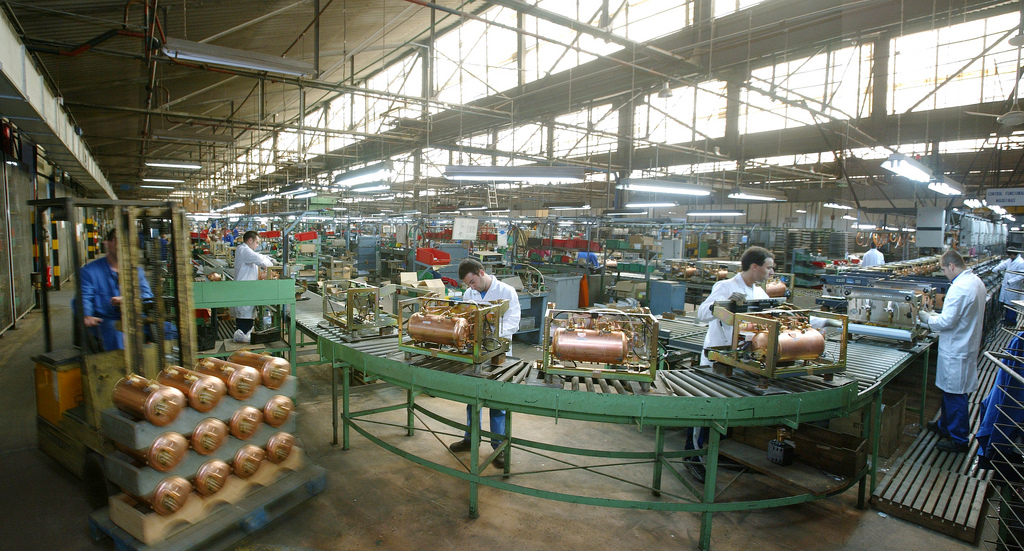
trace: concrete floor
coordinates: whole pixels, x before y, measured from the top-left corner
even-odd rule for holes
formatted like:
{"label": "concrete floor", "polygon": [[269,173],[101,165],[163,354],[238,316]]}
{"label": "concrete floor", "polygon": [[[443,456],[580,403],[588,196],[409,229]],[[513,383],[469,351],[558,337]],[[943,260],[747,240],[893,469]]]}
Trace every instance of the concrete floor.
{"label": "concrete floor", "polygon": [[[520,551],[563,549],[696,549],[700,526],[698,514],[613,509],[561,503],[480,487],[480,518],[468,518],[468,484],[393,455],[354,433],[350,451],[331,446],[330,371],[323,366],[300,369],[299,439],[312,461],[329,470],[328,489],[240,544],[240,549],[267,550],[300,549],[513,549]],[[43,351],[41,315],[36,310],[0,338],[0,465],[0,496],[4,496],[6,513],[0,517],[0,549],[114,549],[112,541],[92,542],[87,533],[87,516],[91,511],[80,481],[36,448],[33,371],[32,356]],[[714,514],[712,549],[749,549],[753,543],[760,550],[936,550],[965,549],[975,547],[870,509],[857,510],[855,488],[839,496],[789,508]],[[515,414],[515,435],[533,440],[569,442],[584,448],[651,449],[653,431],[626,426],[590,424]],[[379,416],[385,423],[371,428],[374,434],[403,449],[457,469],[469,454],[452,455],[444,446],[459,436],[436,422],[419,415],[417,425],[447,433],[439,436],[424,431],[408,438],[401,427],[403,411]],[[647,499],[648,492],[576,470],[544,475],[513,475],[513,479],[545,487],[561,485],[582,488],[590,495]],[[405,393],[380,384],[357,389],[353,408],[360,409],[401,402]],[[780,488],[764,476],[744,475],[724,491],[731,498],[760,495]],[[557,468],[559,457],[543,457],[516,450],[513,455],[513,472]],[[51,295],[57,339],[69,336],[68,292]],[[451,419],[464,419],[464,405],[424,396],[419,403]],[[625,468],[603,469],[624,476],[650,476]],[[679,446],[683,437],[680,431],[669,432],[670,445]],[[666,491],[681,491],[682,485],[666,482]],[[733,473],[722,471],[719,491]],[[518,344],[516,353],[525,357],[531,351]],[[992,527],[987,527],[983,540],[991,540]]]}

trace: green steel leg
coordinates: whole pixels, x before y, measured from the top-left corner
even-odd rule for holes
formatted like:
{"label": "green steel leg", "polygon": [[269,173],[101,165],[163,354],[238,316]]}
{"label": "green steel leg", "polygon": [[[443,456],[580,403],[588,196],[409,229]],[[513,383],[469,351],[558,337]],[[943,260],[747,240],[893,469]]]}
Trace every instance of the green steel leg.
{"label": "green steel leg", "polygon": [[665,434],[664,428],[659,424],[655,429],[655,444],[656,448],[655,452],[653,477],[652,484],[652,495],[657,496],[661,495],[660,489],[661,487],[663,452],[664,450]]}
{"label": "green steel leg", "polygon": [[[707,505],[714,503],[716,488],[716,480],[720,439],[721,434],[718,426],[712,425],[709,429],[709,440],[705,466],[706,472],[703,503]],[[710,549],[710,544],[712,524],[712,512],[708,510],[701,513],[701,529],[699,545],[699,549],[706,551]]]}
{"label": "green steel leg", "polygon": [[877,486],[877,468],[879,457],[879,449],[881,433],[881,422],[882,398],[883,390],[879,389],[872,401],[870,413],[871,431],[871,459],[872,463],[870,471],[870,480],[871,478],[870,491],[873,493]]}
{"label": "green steel leg", "polygon": [[414,415],[415,395],[413,389],[410,387],[407,391],[407,436],[414,436]]}
{"label": "green steel leg", "polygon": [[350,450],[350,385],[351,367],[348,363],[344,363],[342,369],[343,408],[343,425],[342,429],[343,443],[342,450]]}
{"label": "green steel leg", "polygon": [[[470,474],[475,477],[479,476],[481,472],[481,468],[479,464],[480,450],[480,430],[481,406],[479,402],[471,404],[472,408],[470,414],[470,439],[471,445],[470,468]],[[479,518],[478,497],[478,482],[470,481],[470,503],[469,514],[470,518]]]}
{"label": "green steel leg", "polygon": [[332,417],[333,435],[332,446],[338,446],[338,425],[339,421],[338,402],[338,365],[332,360],[331,364],[332,380]]}
{"label": "green steel leg", "polygon": [[511,449],[512,415],[511,411],[506,410],[506,421],[504,435],[504,449],[502,452],[504,456],[504,468],[503,477],[507,479],[510,475],[511,465]]}
{"label": "green steel leg", "polygon": [[925,403],[928,386],[928,377],[930,366],[930,355],[931,345],[925,351],[922,357],[922,374],[921,395],[921,399],[919,415],[919,424],[922,432],[924,431],[926,426],[925,411],[926,410]]}

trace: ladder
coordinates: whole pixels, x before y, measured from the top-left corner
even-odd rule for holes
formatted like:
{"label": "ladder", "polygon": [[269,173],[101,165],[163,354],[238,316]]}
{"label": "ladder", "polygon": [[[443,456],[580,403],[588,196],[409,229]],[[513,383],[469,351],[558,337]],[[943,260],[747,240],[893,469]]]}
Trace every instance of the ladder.
{"label": "ladder", "polygon": [[487,187],[487,191],[488,209],[497,209],[498,205],[498,200],[497,196],[496,183],[495,181],[490,181]]}

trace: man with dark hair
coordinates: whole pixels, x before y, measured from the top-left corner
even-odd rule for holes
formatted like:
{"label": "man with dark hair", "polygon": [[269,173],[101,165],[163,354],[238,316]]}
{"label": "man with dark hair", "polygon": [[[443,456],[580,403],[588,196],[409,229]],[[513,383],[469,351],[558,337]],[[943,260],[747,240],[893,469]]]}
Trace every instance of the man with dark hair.
{"label": "man with dark hair", "polygon": [[[518,295],[513,287],[484,272],[484,267],[477,259],[467,258],[460,262],[458,274],[461,281],[470,288],[463,295],[463,300],[476,302],[506,300],[509,307],[502,316],[499,336],[511,340],[514,334],[518,331],[521,317],[521,308]],[[505,433],[505,425],[506,411],[491,408],[489,412],[490,424],[490,432],[500,435]],[[466,432],[463,439],[448,446],[452,452],[471,451],[470,433]],[[504,468],[504,457],[500,453],[492,462],[498,468]],[[471,425],[472,406],[467,405],[467,425]],[[493,438],[490,445],[496,449],[500,442]]]}
{"label": "man with dark hair", "polygon": [[941,255],[940,264],[943,274],[952,282],[944,300],[941,314],[924,311],[919,311],[919,319],[923,326],[939,333],[936,385],[943,393],[941,415],[937,421],[928,423],[927,428],[943,437],[936,445],[937,450],[953,453],[967,452],[970,433],[970,424],[968,408],[968,394],[978,389],[978,358],[982,339],[986,292],[984,284],[966,265],[962,256],[954,250],[950,250]]}
{"label": "man with dark hair", "polygon": [[[243,243],[236,248],[235,256],[234,275],[235,281],[254,281],[259,279],[259,270],[274,265],[273,260],[268,256],[256,252],[260,245],[261,238],[256,231],[248,230],[243,235]],[[236,331],[233,337],[234,342],[248,343],[251,339],[251,334],[255,321],[255,306],[232,307],[232,312],[236,319]]]}
{"label": "man with dark hair", "polygon": [[[116,322],[121,319],[121,308],[122,300],[119,281],[117,242],[116,230],[111,229],[107,234],[104,244],[107,255],[86,264],[79,272],[82,309],[85,327],[99,338],[105,351],[124,349],[123,332],[116,330]],[[139,267],[137,271],[139,279],[142,299],[150,299],[154,297],[143,269]]]}
{"label": "man with dark hair", "polygon": [[[767,291],[755,284],[764,281],[774,274],[774,260],[771,252],[762,247],[754,246],[746,249],[742,254],[740,259],[742,271],[732,278],[716,282],[707,298],[702,302],[697,311],[697,318],[701,321],[709,324],[704,343],[704,350],[701,357],[701,366],[712,366],[707,356],[706,351],[709,347],[731,345],[732,329],[711,313],[715,302],[725,300],[768,299]],[[700,428],[693,428],[685,445],[685,449],[699,449],[704,447],[704,431]],[[703,466],[694,460],[686,464],[693,477],[700,482],[704,481],[705,471]]]}
{"label": "man with dark hair", "polygon": [[881,265],[885,265],[884,255],[878,250],[876,245],[872,242],[870,248],[863,256],[859,267],[868,267]]}

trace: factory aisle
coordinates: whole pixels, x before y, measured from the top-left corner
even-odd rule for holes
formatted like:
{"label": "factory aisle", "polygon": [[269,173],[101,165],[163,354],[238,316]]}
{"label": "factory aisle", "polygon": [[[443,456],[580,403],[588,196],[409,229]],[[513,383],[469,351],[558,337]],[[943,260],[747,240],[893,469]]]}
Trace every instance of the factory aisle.
{"label": "factory aisle", "polygon": [[[560,503],[481,487],[479,519],[468,518],[468,484],[390,454],[354,433],[350,451],[331,446],[330,370],[320,365],[300,369],[299,437],[311,460],[329,471],[328,489],[240,544],[239,550],[447,549],[548,550],[554,548],[600,550],[694,549],[699,536],[699,517],[695,514],[612,509]],[[87,516],[90,512],[80,481],[35,447],[35,407],[31,356],[43,351],[41,315],[36,310],[0,339],[0,403],[4,404],[0,438],[0,493],[8,502],[8,513],[0,517],[0,549],[51,549],[76,550],[113,549],[113,541],[93,542],[87,534]],[[855,488],[840,496],[803,505],[770,510],[715,514],[712,544],[714,550],[747,550],[755,541],[760,551],[845,549],[853,551],[974,549],[970,545],[872,510],[857,510]],[[654,432],[629,426],[596,425],[515,414],[514,427],[521,436],[542,440],[563,437],[581,446],[647,449]],[[457,436],[437,437],[423,431],[409,438],[397,427],[381,425],[373,430],[391,443],[456,468],[469,454],[451,455],[444,446]],[[355,389],[353,406],[361,409],[403,401],[405,392],[382,384]],[[54,293],[55,335],[70,335],[69,304],[71,293]],[[422,397],[427,407],[454,419],[464,418],[465,406],[432,397]],[[519,452],[513,453],[513,469],[551,468],[551,460]],[[732,496],[757,491],[769,482],[758,476],[745,475],[728,490]],[[600,476],[580,481],[599,492],[622,492],[621,483],[603,488]],[[516,355],[529,357],[533,347],[517,344]],[[393,412],[389,421],[401,423],[405,412]],[[669,440],[679,442],[681,431],[669,431]],[[569,471],[563,476],[582,477],[580,471]],[[420,416],[420,423],[435,423]],[[720,478],[732,478],[727,470]]]}

